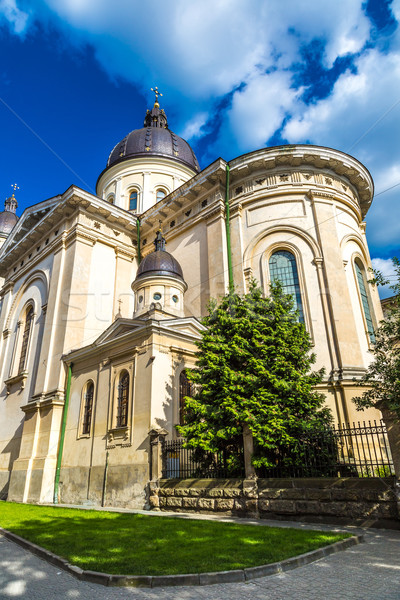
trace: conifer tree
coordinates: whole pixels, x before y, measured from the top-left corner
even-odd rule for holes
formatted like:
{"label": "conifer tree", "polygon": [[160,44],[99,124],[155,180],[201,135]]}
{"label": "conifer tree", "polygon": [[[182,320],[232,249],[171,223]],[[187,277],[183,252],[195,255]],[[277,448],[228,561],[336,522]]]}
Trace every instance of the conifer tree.
{"label": "conifer tree", "polygon": [[253,466],[258,467],[274,467],[274,455],[276,448],[283,446],[296,455],[298,438],[304,434],[323,429],[331,422],[330,412],[324,405],[324,397],[314,388],[322,380],[323,370],[311,373],[311,366],[315,361],[315,355],[311,353],[311,340],[303,324],[298,321],[291,296],[283,293],[281,285],[277,283],[272,285],[269,297],[263,297],[262,292],[253,281],[248,294],[242,296],[231,290],[221,301],[210,305],[209,314],[203,321],[207,328],[198,344],[197,369],[189,372],[189,379],[194,383],[195,394],[185,399],[185,424],[178,429],[185,438],[187,446],[210,452],[226,450],[233,469],[240,460],[239,450],[242,446],[243,429],[247,424],[255,443]]}

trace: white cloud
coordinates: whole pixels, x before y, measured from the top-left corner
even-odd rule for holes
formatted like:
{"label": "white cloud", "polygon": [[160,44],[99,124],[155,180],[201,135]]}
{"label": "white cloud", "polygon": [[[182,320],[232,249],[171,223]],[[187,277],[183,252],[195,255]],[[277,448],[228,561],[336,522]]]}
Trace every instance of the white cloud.
{"label": "white cloud", "polygon": [[13,29],[14,33],[19,34],[23,34],[26,28],[28,22],[29,14],[19,9],[16,4],[16,0],[0,0],[0,18],[2,14],[7,21]]}
{"label": "white cloud", "polygon": [[283,3],[261,0],[205,0],[197,3],[184,0],[146,0],[115,0],[111,3],[107,0],[38,0],[36,17],[43,19],[47,8],[47,18],[58,18],[57,24],[69,30],[69,38],[91,43],[104,67],[114,76],[123,76],[136,83],[144,77],[146,86],[155,76],[159,82],[196,99],[226,94],[241,83],[248,81],[257,69],[279,66],[287,66],[300,59],[300,46],[315,38],[327,40],[326,62],[331,65],[336,58],[350,52],[359,51],[368,39],[370,24],[362,9],[363,0],[351,0],[344,2],[319,3],[314,0],[287,0]]}
{"label": "white cloud", "polygon": [[367,231],[369,241],[374,245],[394,248],[399,247],[400,231],[400,186],[391,191],[383,192],[400,182],[400,148],[398,142],[400,135],[400,53],[397,49],[398,40],[394,37],[392,52],[383,52],[376,48],[363,53],[355,62],[356,74],[348,71],[341,75],[336,82],[332,92],[327,98],[308,106],[301,102],[297,103],[292,117],[287,123],[284,129],[284,135],[290,143],[297,143],[309,140],[313,143],[338,148],[353,155],[366,165],[375,180],[377,197],[374,201],[367,217],[368,226]]}
{"label": "white cloud", "polygon": [[381,272],[384,277],[390,281],[390,283],[384,286],[379,286],[379,293],[381,298],[385,298],[389,297],[393,295],[393,290],[391,290],[389,286],[394,284],[396,280],[396,273],[391,259],[373,258],[371,262],[374,270]]}
{"label": "white cloud", "polygon": [[196,138],[201,137],[204,133],[203,129],[208,121],[209,115],[207,112],[202,112],[195,115],[190,121],[186,123],[185,128],[180,133],[183,138],[187,140],[192,140]]}
{"label": "white cloud", "polygon": [[[29,15],[17,8],[16,0],[0,0],[0,12],[16,33],[24,34],[35,19],[59,28],[71,44],[92,45],[98,60],[111,77],[122,77],[136,84],[142,92],[157,84],[164,93],[163,101],[166,108],[176,105],[177,121],[170,124],[185,137],[193,140],[208,133],[213,109],[219,98],[232,93],[230,105],[219,114],[220,126],[217,138],[208,151],[210,161],[218,154],[227,158],[262,147],[273,134],[284,126],[284,134],[291,143],[310,142],[350,152],[366,164],[376,179],[378,191],[396,183],[400,162],[400,105],[390,110],[399,98],[400,80],[400,46],[398,33],[393,33],[383,49],[371,34],[372,25],[365,13],[364,0],[341,0],[337,1],[299,0],[202,0],[198,2],[183,0],[61,0],[36,0]],[[304,63],[302,49],[316,39],[324,46],[323,66],[330,68],[338,57],[353,54],[355,71],[350,69],[339,77],[329,96],[310,105],[301,101],[301,84],[294,86],[294,77]],[[400,188],[382,195],[373,203],[368,220],[368,234],[375,244],[395,246],[400,238]],[[400,0],[394,0],[390,7],[400,21]],[[388,213],[393,217],[387,222]]]}

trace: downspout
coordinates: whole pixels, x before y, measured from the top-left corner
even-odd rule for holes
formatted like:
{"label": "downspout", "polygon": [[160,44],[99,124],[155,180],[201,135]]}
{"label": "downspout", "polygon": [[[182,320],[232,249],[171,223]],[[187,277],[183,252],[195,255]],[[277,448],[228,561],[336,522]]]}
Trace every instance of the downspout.
{"label": "downspout", "polygon": [[139,265],[141,261],[141,249],[140,230],[140,220],[138,217],[136,222],[137,234],[137,254]]}
{"label": "downspout", "polygon": [[58,504],[59,483],[62,458],[65,436],[66,425],[68,408],[69,404],[71,383],[72,373],[72,362],[68,367],[66,389],[61,428],[60,439],[57,460],[55,477],[54,494],[54,504]]}
{"label": "downspout", "polygon": [[234,283],[232,261],[231,243],[230,222],[229,192],[229,180],[230,168],[228,164],[226,164],[226,173],[225,206],[225,220],[226,230],[227,252],[228,268],[229,290],[233,291],[234,287]]}

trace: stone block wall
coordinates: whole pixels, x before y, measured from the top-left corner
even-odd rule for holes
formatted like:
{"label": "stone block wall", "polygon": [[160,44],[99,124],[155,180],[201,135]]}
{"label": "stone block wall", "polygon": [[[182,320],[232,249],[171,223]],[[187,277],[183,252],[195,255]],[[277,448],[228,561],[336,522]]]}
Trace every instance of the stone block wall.
{"label": "stone block wall", "polygon": [[313,521],[364,522],[374,523],[399,520],[399,511],[394,478],[365,478],[361,479],[349,478],[310,478],[308,479],[266,479],[250,480],[228,479],[210,479],[162,480],[150,484],[150,505],[152,509],[181,512],[211,513],[264,518],[278,518],[299,519]]}

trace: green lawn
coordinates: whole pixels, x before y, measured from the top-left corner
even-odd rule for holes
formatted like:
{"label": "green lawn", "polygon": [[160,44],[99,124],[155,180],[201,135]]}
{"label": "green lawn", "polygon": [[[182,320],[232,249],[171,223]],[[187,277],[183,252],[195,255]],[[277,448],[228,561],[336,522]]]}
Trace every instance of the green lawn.
{"label": "green lawn", "polygon": [[348,534],[247,525],[210,521],[72,509],[0,502],[0,526],[65,558],[71,563],[85,569],[117,574],[148,575],[161,575],[239,569],[279,561],[326,545],[348,537]]}

